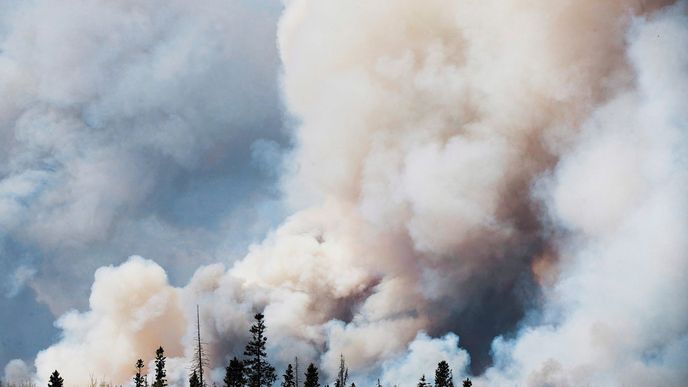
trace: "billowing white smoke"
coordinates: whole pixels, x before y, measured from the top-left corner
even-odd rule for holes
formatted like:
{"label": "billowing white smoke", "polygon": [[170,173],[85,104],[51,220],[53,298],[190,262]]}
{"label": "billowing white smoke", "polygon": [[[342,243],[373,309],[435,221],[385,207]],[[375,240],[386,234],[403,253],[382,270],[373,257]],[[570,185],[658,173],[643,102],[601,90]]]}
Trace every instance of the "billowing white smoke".
{"label": "billowing white smoke", "polygon": [[191,353],[194,304],[201,304],[202,328],[216,368],[223,365],[228,355],[241,355],[252,311],[265,310],[272,360],[282,365],[297,356],[304,361],[317,361],[331,376],[342,353],[359,381],[380,377],[387,384],[412,385],[422,373],[429,377],[440,357],[451,362],[456,380],[468,374],[471,354],[460,348],[475,334],[492,341],[492,366],[476,379],[476,384],[579,385],[680,385],[688,379],[688,306],[684,296],[688,289],[687,139],[688,112],[688,17],[685,3],[630,1],[496,1],[402,0],[370,2],[298,0],[288,2],[280,24],[279,41],[284,67],[284,91],[288,108],[300,120],[290,172],[284,181],[287,198],[297,212],[231,268],[215,265],[200,268],[184,289],[169,288],[160,267],[136,257],[118,268],[101,269],[95,279],[90,312],[66,314],[59,322],[65,337],[36,357],[37,374],[44,379],[53,368],[63,369],[68,380],[83,381],[91,371],[124,383],[131,375],[133,362],[164,343],[179,365]]}
{"label": "billowing white smoke", "polygon": [[[15,271],[15,282],[7,287],[10,297],[18,293],[24,284],[30,285],[54,313],[62,313],[88,298],[68,295],[76,291],[86,291],[94,268],[135,253],[149,255],[168,265],[173,278],[197,268],[200,262],[213,262],[218,238],[206,232],[213,220],[221,224],[217,229],[247,230],[250,216],[238,226],[214,212],[201,221],[178,220],[211,207],[216,190],[229,197],[236,191],[221,188],[224,162],[243,170],[250,169],[250,148],[257,137],[269,144],[279,129],[279,99],[275,82],[278,65],[277,51],[263,48],[273,42],[279,5],[256,6],[249,0],[205,0],[192,4],[187,1],[114,1],[44,0],[35,2],[3,1],[0,5],[0,233],[3,239],[2,269]],[[232,178],[232,188],[246,195],[245,204],[252,207],[261,193],[251,191],[250,185],[265,178],[258,176],[247,179]],[[198,189],[207,189],[201,205],[193,205],[193,214],[184,203],[196,199]],[[234,29],[253,38],[250,43]],[[17,252],[4,246],[15,244]]]}
{"label": "billowing white smoke", "polygon": [[168,285],[164,271],[156,264],[138,257],[133,257],[119,267],[103,267],[96,272],[89,302],[90,310],[85,313],[72,312],[63,315],[56,323],[63,332],[64,340],[39,353],[36,359],[36,366],[42,376],[50,368],[59,368],[65,376],[79,383],[84,383],[90,377],[118,377],[131,373],[131,358],[147,358],[151,349],[163,345],[171,355],[183,355],[179,339],[184,334],[186,323],[180,307],[178,291]]}

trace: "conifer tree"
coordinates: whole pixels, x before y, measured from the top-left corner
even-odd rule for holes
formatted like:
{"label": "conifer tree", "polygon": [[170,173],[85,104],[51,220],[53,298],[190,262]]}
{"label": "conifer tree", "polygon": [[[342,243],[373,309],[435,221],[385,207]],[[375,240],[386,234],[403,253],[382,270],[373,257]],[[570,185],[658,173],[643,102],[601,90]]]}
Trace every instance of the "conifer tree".
{"label": "conifer tree", "polygon": [[167,386],[166,374],[165,365],[166,358],[164,355],[164,350],[161,345],[156,351],[155,364],[155,380],[151,387],[163,387]]}
{"label": "conifer tree", "polygon": [[447,362],[443,360],[439,362],[435,374],[435,387],[454,387],[453,382],[452,372]]}
{"label": "conifer tree", "polygon": [[417,387],[430,387],[429,383],[426,380],[426,378],[424,374],[423,374],[419,381],[417,385]]}
{"label": "conifer tree", "polygon": [[295,357],[294,373],[295,379],[295,387],[300,387],[299,376],[299,364],[298,357]]}
{"label": "conifer tree", "polygon": [[382,387],[381,382],[380,384],[380,380],[378,377],[376,387]]}
{"label": "conifer tree", "polygon": [[340,364],[338,373],[337,378],[335,382],[335,387],[346,387],[347,385],[348,373],[348,367],[346,367],[345,360],[343,354],[340,354]]}
{"label": "conifer tree", "polygon": [[305,375],[304,387],[319,387],[319,379],[318,370],[316,366],[312,363],[310,363],[310,364],[307,368]]}
{"label": "conifer tree", "polygon": [[264,316],[261,312],[254,316],[256,321],[252,326],[250,330],[252,337],[245,349],[244,354],[247,358],[244,362],[247,374],[248,387],[271,387],[277,378],[274,367],[267,362],[267,357],[266,348],[267,338],[265,334],[266,327],[264,321]]}
{"label": "conifer tree", "polygon": [[135,387],[143,387],[144,385],[144,379],[142,375],[141,371],[144,366],[142,359],[138,359],[135,366],[137,370],[137,371],[133,379]]}
{"label": "conifer tree", "polygon": [[196,371],[199,382],[199,386],[203,387],[207,386],[204,380],[204,368],[207,368],[209,366],[209,362],[205,348],[205,343],[201,340],[200,311],[199,307],[197,304],[196,338],[195,343],[194,354],[191,360],[191,369]]}
{"label": "conifer tree", "polygon": [[197,374],[196,370],[194,370],[189,379],[189,386],[192,387],[201,387],[200,381]]}
{"label": "conifer tree", "polygon": [[281,387],[295,387],[295,382],[293,369],[291,364],[289,364],[284,374],[283,375],[283,380],[281,384]]}
{"label": "conifer tree", "polygon": [[462,386],[465,387],[471,387],[472,385],[472,381],[468,378],[467,378],[462,382]]}
{"label": "conifer tree", "polygon": [[242,361],[234,357],[226,368],[225,378],[224,379],[224,387],[244,387],[246,383],[244,364]]}
{"label": "conifer tree", "polygon": [[49,380],[48,387],[63,387],[63,385],[64,381],[57,370],[56,370],[50,375]]}

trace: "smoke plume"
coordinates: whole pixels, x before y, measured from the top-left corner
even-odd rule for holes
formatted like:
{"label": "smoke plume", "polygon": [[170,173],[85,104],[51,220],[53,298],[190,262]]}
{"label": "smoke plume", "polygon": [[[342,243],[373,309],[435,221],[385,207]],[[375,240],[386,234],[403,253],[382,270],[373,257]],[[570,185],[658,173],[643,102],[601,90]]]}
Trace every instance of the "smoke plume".
{"label": "smoke plume", "polygon": [[[627,0],[539,1],[404,0],[365,2],[341,0],[287,0],[277,35],[282,62],[284,103],[296,122],[293,149],[283,163],[282,191],[292,214],[237,261],[200,267],[185,287],[172,287],[159,265],[136,256],[120,266],[97,270],[88,311],[66,313],[58,321],[62,339],[37,355],[35,366],[40,379],[57,367],[73,383],[83,383],[89,372],[123,383],[131,378],[135,358],[151,355],[160,343],[169,349],[173,364],[183,364],[192,352],[195,304],[200,304],[203,333],[214,369],[222,368],[229,357],[242,354],[253,312],[265,311],[271,360],[281,366],[295,358],[317,362],[330,380],[343,353],[355,380],[410,386],[423,374],[430,378],[439,359],[450,361],[456,379],[472,376],[476,385],[682,385],[688,378],[688,304],[683,295],[688,294],[688,131],[688,4],[684,2]],[[181,372],[171,380],[181,386],[186,375]]]}

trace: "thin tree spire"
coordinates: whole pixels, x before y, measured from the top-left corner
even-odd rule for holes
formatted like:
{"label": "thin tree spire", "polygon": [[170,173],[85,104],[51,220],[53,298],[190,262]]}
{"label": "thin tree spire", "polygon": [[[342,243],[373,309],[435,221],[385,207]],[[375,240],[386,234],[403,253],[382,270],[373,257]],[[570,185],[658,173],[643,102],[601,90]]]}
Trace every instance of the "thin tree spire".
{"label": "thin tree spire", "polygon": [[295,365],[294,369],[295,375],[295,387],[299,387],[299,374],[298,357],[295,357]]}
{"label": "thin tree spire", "polygon": [[197,337],[196,346],[192,363],[192,369],[196,374],[199,383],[201,387],[205,387],[205,383],[203,377],[203,368],[208,366],[208,360],[201,337],[200,322],[200,314],[199,307],[197,304]]}

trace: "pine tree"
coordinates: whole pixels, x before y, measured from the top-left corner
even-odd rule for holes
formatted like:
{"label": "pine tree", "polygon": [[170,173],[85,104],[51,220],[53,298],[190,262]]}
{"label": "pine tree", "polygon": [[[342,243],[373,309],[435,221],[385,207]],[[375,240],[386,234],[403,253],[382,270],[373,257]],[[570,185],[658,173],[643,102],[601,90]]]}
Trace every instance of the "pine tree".
{"label": "pine tree", "polygon": [[340,364],[338,373],[337,378],[335,382],[335,386],[333,387],[346,387],[347,385],[348,373],[348,367],[346,367],[345,360],[343,354],[340,354]]}
{"label": "pine tree", "polygon": [[435,374],[435,387],[454,387],[453,382],[452,372],[447,362],[443,360],[439,362]]}
{"label": "pine tree", "polygon": [[467,378],[462,382],[462,386],[465,387],[471,387],[472,385],[471,379]]}
{"label": "pine tree", "polygon": [[192,387],[201,387],[200,381],[197,374],[196,370],[194,370],[189,379],[189,386]]}
{"label": "pine tree", "polygon": [[424,374],[423,374],[419,381],[417,385],[417,387],[430,387],[429,383],[426,380],[426,378]]}
{"label": "pine tree", "polygon": [[294,372],[291,364],[289,364],[284,374],[283,375],[283,380],[281,384],[281,387],[295,387]]}
{"label": "pine tree", "polygon": [[224,380],[224,387],[244,387],[246,383],[246,379],[244,373],[244,363],[240,360],[234,357],[226,368],[226,372]]}
{"label": "pine tree", "polygon": [[382,387],[381,382],[380,384],[380,380],[378,377],[376,387]]}
{"label": "pine tree", "polygon": [[144,379],[142,375],[141,371],[144,366],[142,359],[138,359],[135,366],[137,370],[137,371],[133,379],[134,381],[135,387],[143,387],[144,385]]}
{"label": "pine tree", "polygon": [[49,380],[48,387],[63,387],[63,385],[64,381],[57,370],[56,370],[50,375]]}
{"label": "pine tree", "polygon": [[200,319],[200,314],[199,307],[197,304],[197,329],[196,340],[193,357],[191,361],[191,369],[196,371],[199,382],[199,386],[204,387],[206,386],[204,379],[204,368],[207,368],[209,365],[209,361],[204,347],[205,343],[201,340]]}
{"label": "pine tree", "polygon": [[299,380],[299,359],[298,357],[294,357],[294,386],[296,387],[300,387]]}
{"label": "pine tree", "polygon": [[248,358],[244,361],[247,374],[248,383],[249,387],[271,387],[277,378],[274,367],[266,361],[267,356],[266,349],[267,338],[265,334],[266,327],[264,321],[264,315],[259,313],[254,316],[256,320],[250,330],[252,337],[245,349],[244,354]]}
{"label": "pine tree", "polygon": [[155,364],[155,380],[151,387],[163,387],[167,386],[165,366],[166,357],[164,355],[164,350],[161,345],[156,351]]}
{"label": "pine tree", "polygon": [[310,363],[310,364],[307,368],[305,375],[304,387],[319,387],[319,379],[318,370],[316,366],[315,367],[313,363]]}

